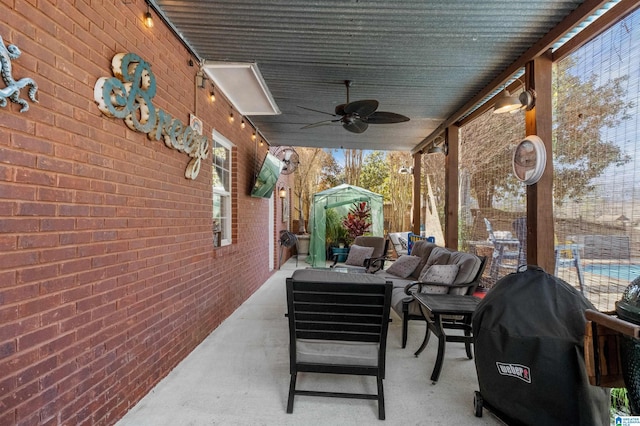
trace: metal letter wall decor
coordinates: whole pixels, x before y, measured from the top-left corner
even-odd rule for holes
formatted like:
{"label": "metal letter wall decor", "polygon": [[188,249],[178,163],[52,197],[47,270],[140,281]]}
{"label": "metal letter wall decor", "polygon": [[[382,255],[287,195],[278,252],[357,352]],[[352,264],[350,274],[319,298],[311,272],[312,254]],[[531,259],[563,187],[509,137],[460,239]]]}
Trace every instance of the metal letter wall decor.
{"label": "metal letter wall decor", "polygon": [[5,46],[4,41],[0,35],[0,53],[1,77],[7,87],[0,89],[0,107],[5,107],[7,104],[7,99],[22,106],[20,112],[28,111],[29,105],[26,100],[20,98],[20,90],[26,86],[30,86],[28,93],[29,99],[35,103],[39,103],[35,96],[38,89],[37,84],[30,78],[23,78],[17,81],[13,78],[11,61],[19,57],[22,53],[17,46],[12,44]]}
{"label": "metal letter wall decor", "polygon": [[157,110],[151,101],[156,93],[156,84],[155,77],[151,71],[151,66],[137,55],[132,53],[117,53],[112,60],[112,70],[114,77],[102,77],[98,79],[94,87],[94,99],[97,103],[100,111],[108,117],[122,118],[131,130],[147,133],[149,140],[158,140],[162,138],[166,146],[185,153],[192,158],[186,168],[185,177],[189,179],[195,179],[200,171],[201,161],[207,157],[209,152],[209,141],[207,137],[199,134],[191,127],[172,117],[163,110]]}

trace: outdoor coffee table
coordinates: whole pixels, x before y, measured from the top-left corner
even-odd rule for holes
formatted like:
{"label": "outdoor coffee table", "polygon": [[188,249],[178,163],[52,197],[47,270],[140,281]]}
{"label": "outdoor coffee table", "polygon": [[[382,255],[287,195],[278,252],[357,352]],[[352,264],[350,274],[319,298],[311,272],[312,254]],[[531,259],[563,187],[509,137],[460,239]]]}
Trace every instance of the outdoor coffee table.
{"label": "outdoor coffee table", "polygon": [[[473,359],[471,348],[472,339],[471,318],[480,300],[478,297],[463,295],[437,294],[416,293],[413,296],[420,306],[422,314],[427,322],[425,337],[420,347],[415,353],[416,358],[424,350],[428,342],[431,330],[438,338],[438,350],[436,362],[431,377],[433,384],[437,382],[440,374],[444,358],[446,342],[464,342],[468,359]],[[446,335],[444,328],[455,329],[460,329],[464,331],[464,335]],[[462,316],[462,320],[453,322],[443,321],[443,316]]]}

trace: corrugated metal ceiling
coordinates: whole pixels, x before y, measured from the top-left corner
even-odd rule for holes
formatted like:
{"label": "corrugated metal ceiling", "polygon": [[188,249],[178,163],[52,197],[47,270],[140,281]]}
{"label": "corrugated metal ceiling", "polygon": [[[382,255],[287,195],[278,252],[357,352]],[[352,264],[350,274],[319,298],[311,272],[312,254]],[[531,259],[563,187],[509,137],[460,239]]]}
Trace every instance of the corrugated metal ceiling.
{"label": "corrugated metal ceiling", "polygon": [[[510,0],[506,1],[450,0],[446,1],[320,0],[154,0],[155,5],[203,60],[256,62],[282,114],[275,116],[254,116],[249,118],[272,145],[281,145],[392,150],[410,150],[416,146],[440,124],[486,86],[500,73],[583,2],[576,0]],[[302,106],[333,113],[335,106],[346,101],[345,80],[351,80],[350,100],[376,99],[380,102],[379,110],[395,112],[410,117],[410,122],[371,126],[362,134],[349,133],[337,124],[301,130],[301,126],[332,118],[326,115],[298,108]]]}

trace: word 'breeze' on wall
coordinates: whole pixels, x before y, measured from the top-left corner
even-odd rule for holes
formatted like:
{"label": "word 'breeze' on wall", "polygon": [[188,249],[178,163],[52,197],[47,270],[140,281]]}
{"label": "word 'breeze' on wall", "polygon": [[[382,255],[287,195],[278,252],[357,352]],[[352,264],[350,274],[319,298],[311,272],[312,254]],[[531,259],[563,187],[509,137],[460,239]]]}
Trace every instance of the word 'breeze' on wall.
{"label": "word 'breeze' on wall", "polygon": [[98,79],[94,87],[94,99],[97,103],[100,111],[108,117],[122,118],[131,130],[146,133],[149,139],[156,140],[163,139],[166,146],[188,154],[191,159],[185,171],[185,177],[189,179],[195,179],[200,171],[201,161],[207,157],[209,152],[209,142],[208,138],[199,134],[191,127],[172,117],[162,110],[156,110],[151,100],[156,95],[156,81],[149,64],[134,53],[117,53],[112,60],[112,72],[115,77],[102,77]]}

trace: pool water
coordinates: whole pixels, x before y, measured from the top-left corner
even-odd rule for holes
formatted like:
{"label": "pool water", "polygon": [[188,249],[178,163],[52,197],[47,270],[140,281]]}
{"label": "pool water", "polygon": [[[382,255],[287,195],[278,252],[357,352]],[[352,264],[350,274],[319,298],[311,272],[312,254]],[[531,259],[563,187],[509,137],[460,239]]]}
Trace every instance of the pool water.
{"label": "pool water", "polygon": [[585,266],[584,271],[630,282],[640,277],[640,265],[618,264],[594,264]]}

